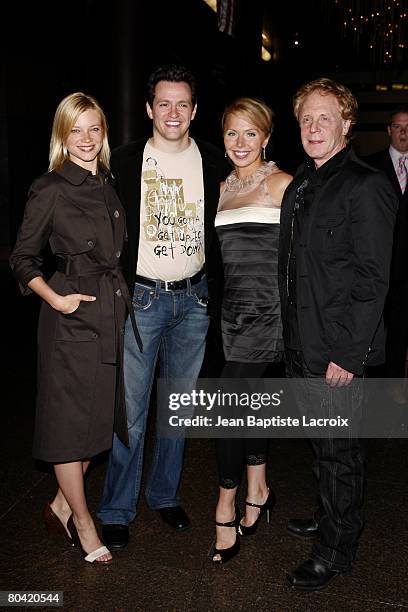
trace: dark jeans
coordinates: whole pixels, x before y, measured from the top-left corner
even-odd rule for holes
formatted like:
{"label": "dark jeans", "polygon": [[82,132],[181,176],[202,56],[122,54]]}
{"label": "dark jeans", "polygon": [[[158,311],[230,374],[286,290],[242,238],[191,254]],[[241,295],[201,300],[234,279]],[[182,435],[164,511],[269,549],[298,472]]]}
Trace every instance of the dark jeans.
{"label": "dark jeans", "polygon": [[[158,280],[155,289],[140,283],[135,284],[133,299],[134,313],[143,343],[143,354],[135,343],[129,316],[126,322],[124,344],[124,372],[129,441],[129,448],[115,435],[107,469],[100,508],[97,514],[103,524],[120,524],[127,525],[135,518],[142,477],[144,453],[144,442],[152,387],[156,365],[159,360],[161,378],[171,380],[182,378],[194,380],[198,377],[203,359],[208,322],[205,299],[208,294],[206,278],[193,285],[188,281],[186,289],[170,291],[161,288]],[[153,456],[146,485],[146,497],[149,507],[154,510],[179,505],[178,488],[182,470],[184,450],[184,436],[170,439],[156,435]]]}
{"label": "dark jeans", "polygon": [[[364,462],[361,444],[359,438],[350,436],[349,438],[320,438],[310,439],[315,458],[313,470],[319,485],[319,537],[313,545],[312,557],[320,560],[331,569],[345,570],[350,568],[356,552],[359,536],[363,526],[362,509],[364,481]],[[320,414],[323,406],[328,417],[347,413],[358,417],[362,407],[362,379],[354,379],[348,387],[332,388],[324,384],[317,384],[325,375],[316,376],[309,371],[305,363],[301,351],[286,350],[287,378],[303,379],[299,385],[293,385],[299,412],[313,416],[313,405],[318,406]]]}
{"label": "dark jeans", "polygon": [[[238,438],[216,439],[216,453],[219,476],[219,485],[224,488],[229,489],[238,486],[241,480],[244,465],[260,465],[266,463],[267,450],[268,440],[250,438],[246,439]],[[268,363],[256,363],[226,362],[220,378],[261,378],[270,364]]]}

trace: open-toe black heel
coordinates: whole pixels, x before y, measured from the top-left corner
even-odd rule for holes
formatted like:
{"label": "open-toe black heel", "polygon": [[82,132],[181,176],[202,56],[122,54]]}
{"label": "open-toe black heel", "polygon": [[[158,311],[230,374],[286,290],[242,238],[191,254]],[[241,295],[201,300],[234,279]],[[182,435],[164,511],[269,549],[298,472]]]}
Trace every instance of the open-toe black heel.
{"label": "open-toe black heel", "polygon": [[[223,523],[216,521],[216,525],[221,527],[225,527],[234,528],[236,532],[236,540],[232,546],[226,549],[218,549],[214,547],[212,558],[213,563],[220,564],[224,564],[230,560],[237,555],[240,549],[240,545],[238,528],[240,519],[240,513],[238,508],[236,508],[235,513],[235,517],[232,521]],[[213,558],[218,555],[220,559],[215,559]]]}
{"label": "open-toe black heel", "polygon": [[238,527],[240,535],[245,536],[253,535],[256,531],[260,520],[265,513],[266,515],[267,523],[270,524],[270,514],[272,510],[276,503],[276,497],[273,491],[269,489],[268,497],[264,504],[258,504],[250,502],[246,502],[247,506],[255,507],[260,509],[260,512],[255,522],[251,526],[246,526],[241,523],[240,522]]}

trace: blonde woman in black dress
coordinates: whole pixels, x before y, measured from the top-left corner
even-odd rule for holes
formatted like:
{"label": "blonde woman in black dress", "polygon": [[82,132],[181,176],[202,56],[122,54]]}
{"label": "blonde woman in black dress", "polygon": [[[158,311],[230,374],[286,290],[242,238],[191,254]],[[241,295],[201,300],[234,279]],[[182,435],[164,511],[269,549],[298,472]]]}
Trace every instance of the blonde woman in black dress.
{"label": "blonde woman in black dress", "polygon": [[[265,149],[272,131],[272,110],[260,100],[241,97],[226,108],[222,121],[225,151],[235,168],[222,186],[217,216],[215,222],[221,247],[224,270],[224,289],[221,320],[224,352],[226,363],[222,378],[262,378],[269,364],[281,361],[283,348],[277,273],[280,206],[284,192],[292,177],[280,170],[275,163],[265,161]],[[216,563],[225,563],[239,552],[239,535],[250,535],[254,533],[261,517],[266,513],[268,520],[275,501],[275,495],[266,482],[267,439],[231,439],[216,440],[219,481],[219,499],[216,510],[216,543],[212,559]],[[245,510],[242,519],[236,505],[236,494],[246,464],[248,487]]]}

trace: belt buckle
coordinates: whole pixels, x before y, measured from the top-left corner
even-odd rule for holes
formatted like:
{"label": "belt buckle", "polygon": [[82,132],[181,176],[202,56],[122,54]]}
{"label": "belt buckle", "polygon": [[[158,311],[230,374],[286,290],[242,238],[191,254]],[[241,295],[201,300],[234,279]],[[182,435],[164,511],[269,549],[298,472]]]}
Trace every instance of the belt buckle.
{"label": "belt buckle", "polygon": [[170,291],[170,288],[169,287],[172,281],[169,281],[165,280],[164,283],[164,287],[165,291]]}

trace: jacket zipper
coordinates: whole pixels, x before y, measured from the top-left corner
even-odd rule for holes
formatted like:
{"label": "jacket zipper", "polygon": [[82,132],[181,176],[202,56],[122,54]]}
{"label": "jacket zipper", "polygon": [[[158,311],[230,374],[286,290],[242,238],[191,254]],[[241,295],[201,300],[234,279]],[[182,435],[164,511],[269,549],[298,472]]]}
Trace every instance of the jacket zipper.
{"label": "jacket zipper", "polygon": [[289,274],[290,260],[292,251],[293,239],[293,232],[294,224],[295,208],[292,213],[291,229],[290,240],[290,246],[288,254],[287,266],[286,271],[286,278],[287,296],[289,299]]}

